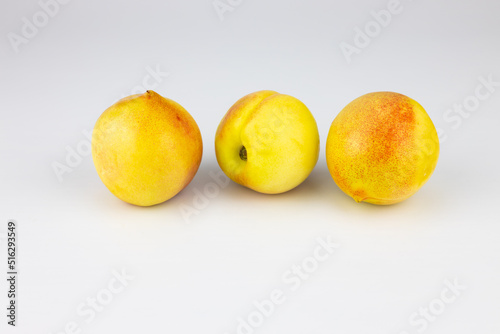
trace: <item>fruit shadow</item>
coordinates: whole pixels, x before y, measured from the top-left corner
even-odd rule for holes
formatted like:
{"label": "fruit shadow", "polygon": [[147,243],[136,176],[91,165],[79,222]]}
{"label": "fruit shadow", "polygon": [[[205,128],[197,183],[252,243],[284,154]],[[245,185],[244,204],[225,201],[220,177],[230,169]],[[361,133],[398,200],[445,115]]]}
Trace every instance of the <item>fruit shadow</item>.
{"label": "fruit shadow", "polygon": [[359,218],[355,221],[361,221],[369,224],[374,217],[387,215],[387,210],[391,210],[391,212],[405,210],[408,208],[408,203],[404,202],[392,205],[385,206],[381,205],[376,205],[364,202],[359,203],[342,191],[333,180],[329,171],[324,161],[320,161],[306,181],[296,188],[282,195],[288,199],[292,198],[303,201],[306,198],[312,198],[313,202],[325,208],[326,212],[331,211],[333,215],[340,213],[344,213],[352,217]]}
{"label": "fruit shadow", "polygon": [[247,205],[251,202],[256,210],[262,209],[267,210],[270,203],[285,206],[321,205],[327,212],[331,211],[332,216],[340,212],[350,215],[357,221],[361,221],[369,224],[378,216],[383,216],[387,214],[387,210],[398,211],[405,210],[408,205],[406,202],[388,206],[380,206],[367,203],[358,203],[344,193],[334,182],[324,161],[319,161],[316,167],[305,181],[294,189],[281,194],[263,194],[240,185],[228,179],[224,174],[216,162],[209,161],[202,163],[196,175],[190,184],[175,197],[164,203],[154,206],[155,210],[182,206],[199,210],[206,202],[208,207],[217,202],[233,205]]}
{"label": "fruit shadow", "polygon": [[[192,200],[192,196],[201,196],[210,197],[212,192],[215,200],[218,197],[231,199],[233,201],[240,201],[245,204],[247,201],[262,202],[270,203],[268,201],[283,202],[298,202],[323,200],[328,193],[336,197],[345,197],[350,200],[336,185],[332,179],[326,166],[318,165],[304,182],[295,188],[280,194],[263,194],[238,184],[228,179],[223,173],[218,165],[212,161],[201,165],[197,174],[189,186],[174,198],[177,204]],[[215,191],[215,185],[219,188]]]}

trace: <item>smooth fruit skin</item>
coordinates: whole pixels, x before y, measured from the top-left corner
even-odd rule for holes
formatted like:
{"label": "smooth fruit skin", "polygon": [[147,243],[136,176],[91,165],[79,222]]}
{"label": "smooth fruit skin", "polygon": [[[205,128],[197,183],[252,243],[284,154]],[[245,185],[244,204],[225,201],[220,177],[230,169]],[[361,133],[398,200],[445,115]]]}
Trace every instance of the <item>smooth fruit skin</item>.
{"label": "smooth fruit skin", "polygon": [[347,105],[333,121],[327,138],[326,153],[327,164],[333,179],[342,190],[358,202],[364,201],[372,204],[387,205],[401,202],[416,193],[429,178],[436,167],[439,154],[439,139],[433,123],[421,105],[407,96],[391,92],[375,92],[359,97]]}
{"label": "smooth fruit skin", "polygon": [[202,156],[202,139],[198,126],[190,114],[179,104],[152,91],[148,91],[144,94],[130,96],[119,101],[105,111],[96,122],[92,137],[92,155],[96,169],[102,181],[111,192],[123,201],[140,206],[149,206],[161,203],[171,198],[188,185],[198,170]]}
{"label": "smooth fruit skin", "polygon": [[[296,187],[306,179],[313,169],[318,159],[319,151],[319,136],[316,121],[306,106],[300,101],[294,97],[267,90],[253,93],[246,96],[237,101],[229,110],[224,117],[218,127],[215,139],[215,147],[217,160],[224,173],[232,180],[237,183],[262,193],[271,194],[283,193]],[[247,152],[242,151],[243,146]]]}

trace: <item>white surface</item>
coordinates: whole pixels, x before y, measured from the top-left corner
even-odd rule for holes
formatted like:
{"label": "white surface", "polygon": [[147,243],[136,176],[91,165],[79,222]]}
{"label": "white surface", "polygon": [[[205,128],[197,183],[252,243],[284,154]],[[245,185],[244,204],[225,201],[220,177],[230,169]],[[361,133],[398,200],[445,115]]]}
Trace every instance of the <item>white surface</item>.
{"label": "white surface", "polygon": [[[353,334],[418,333],[422,327],[409,324],[409,316],[439,298],[446,281],[456,279],[467,288],[426,328],[425,333],[500,333],[500,242],[498,157],[500,86],[454,130],[455,121],[444,120],[445,111],[473,94],[481,76],[500,80],[499,3],[495,1],[402,1],[403,10],[348,64],[338,45],[343,42],[353,43],[354,28],[369,23],[371,11],[387,8],[388,1],[245,1],[220,20],[210,1],[70,1],[16,54],[6,35],[11,32],[20,34],[23,20],[41,9],[35,0],[24,2],[4,1],[1,7],[0,90],[2,94],[0,132],[0,227],[3,233],[8,219],[16,219],[19,225],[19,304],[18,327],[8,327],[2,310],[1,333],[59,333],[74,320],[84,333],[237,333],[238,317],[246,317],[254,310],[253,301],[267,298],[274,289],[285,291],[286,299],[255,333],[346,333]],[[100,182],[89,155],[59,182],[50,164],[65,163],[67,145],[72,149],[89,144],[81,131],[90,131],[101,113],[123,95],[129,95],[156,66],[170,75],[146,86],[180,103],[193,115],[201,129],[205,146],[202,164],[196,178],[183,192],[163,205],[140,209],[117,200]],[[388,90],[404,93],[421,103],[447,138],[441,142],[441,156],[433,177],[416,195],[402,204],[386,207],[358,204],[338,190],[327,170],[324,155],[326,136],[333,118],[347,103],[366,92]],[[318,122],[321,139],[320,161],[308,180],[294,191],[277,196],[262,195],[230,183],[187,223],[180,213],[211,180],[208,172],[219,172],[213,149],[214,131],[225,112],[240,97],[260,89],[271,89],[300,98],[310,109]],[[329,236],[341,246],[294,292],[281,278],[294,263],[298,264],[314,253],[318,239]],[[124,269],[135,277],[89,324],[77,312],[78,306],[107,287],[114,271]],[[0,280],[0,305],[7,305],[5,279]],[[5,267],[5,242],[1,239],[0,269]]]}

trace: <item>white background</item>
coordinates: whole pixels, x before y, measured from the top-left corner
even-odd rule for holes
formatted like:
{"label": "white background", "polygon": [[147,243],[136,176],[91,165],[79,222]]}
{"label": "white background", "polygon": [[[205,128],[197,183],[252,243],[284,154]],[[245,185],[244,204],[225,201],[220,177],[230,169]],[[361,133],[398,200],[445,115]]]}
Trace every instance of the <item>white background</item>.
{"label": "white background", "polygon": [[[10,33],[21,35],[25,17],[31,23],[41,8],[37,1],[4,0],[1,5],[0,74],[1,109],[0,134],[0,231],[4,233],[8,219],[15,219],[19,226],[18,327],[6,326],[7,284],[0,273],[0,333],[62,333],[68,323],[75,322],[82,333],[237,333],[238,317],[247,318],[255,309],[252,303],[268,298],[274,288],[284,291],[287,299],[253,332],[261,334],[392,333],[420,333],[424,325],[412,325],[408,319],[421,308],[438,305],[446,279],[467,286],[426,328],[425,333],[500,333],[500,235],[498,159],[500,90],[499,86],[465,117],[448,110],[456,104],[473,101],[481,77],[500,82],[500,4],[492,0],[401,0],[401,12],[348,62],[340,47],[342,42],[354,45],[355,27],[363,28],[374,19],[369,13],[387,8],[389,1],[247,0],[224,13],[222,21],[210,0],[175,1],[75,0],[65,4],[16,51],[8,37]],[[66,164],[68,151],[89,148],[84,132],[91,131],[100,114],[122,96],[131,94],[154,68],[170,74],[137,89],[151,89],[180,103],[194,116],[202,132],[205,147],[202,164],[192,183],[177,196],[161,205],[144,209],[121,202],[106,189],[95,172],[91,156],[85,154],[59,182],[52,164]],[[331,121],[346,104],[364,93],[383,90],[395,91],[409,96],[423,105],[441,132],[441,156],[434,175],[416,195],[401,204],[385,207],[357,203],[340,191],[328,173],[324,156],[326,138]],[[263,195],[231,183],[186,220],[180,209],[194,205],[211,181],[209,172],[219,172],[213,148],[215,129],[228,108],[240,97],[263,88],[297,97],[309,107],[318,122],[321,140],[320,160],[308,180],[291,192],[275,196]],[[318,239],[329,237],[341,246],[294,292],[282,278],[294,263],[298,265],[314,253]],[[90,322],[76,311],[90,297],[103,296],[115,270],[124,270],[135,278]],[[3,234],[0,259],[2,272],[6,271],[5,238]]]}

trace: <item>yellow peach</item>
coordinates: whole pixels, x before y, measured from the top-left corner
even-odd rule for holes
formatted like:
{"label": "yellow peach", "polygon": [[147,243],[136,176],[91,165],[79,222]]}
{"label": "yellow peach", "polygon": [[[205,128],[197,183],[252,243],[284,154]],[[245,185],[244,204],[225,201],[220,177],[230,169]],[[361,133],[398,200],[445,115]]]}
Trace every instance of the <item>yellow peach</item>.
{"label": "yellow peach", "polygon": [[436,130],[430,118],[422,106],[409,97],[394,92],[376,92],[361,96],[350,103],[337,115],[332,124],[327,138],[326,153],[327,164],[332,177],[341,190],[358,202],[364,201],[373,204],[386,205],[401,202],[416,193],[430,177],[436,166],[439,154],[439,142]]}
{"label": "yellow peach", "polygon": [[104,112],[97,121],[92,136],[92,155],[97,172],[102,181],[111,192],[123,201],[140,206],[149,206],[161,203],[174,196],[190,183],[197,171],[202,157],[202,140],[200,131],[194,119],[181,105],[152,91],[148,91],[143,94],[130,96],[119,101]]}
{"label": "yellow peach", "polygon": [[316,121],[306,106],[296,98],[271,91],[260,91],[248,95],[242,98],[233,105],[226,114],[219,125],[216,133],[215,146],[217,160],[224,173],[232,180],[237,183],[262,193],[273,194],[285,192],[294,188],[304,181],[312,171],[318,159],[319,149],[319,136]]}

